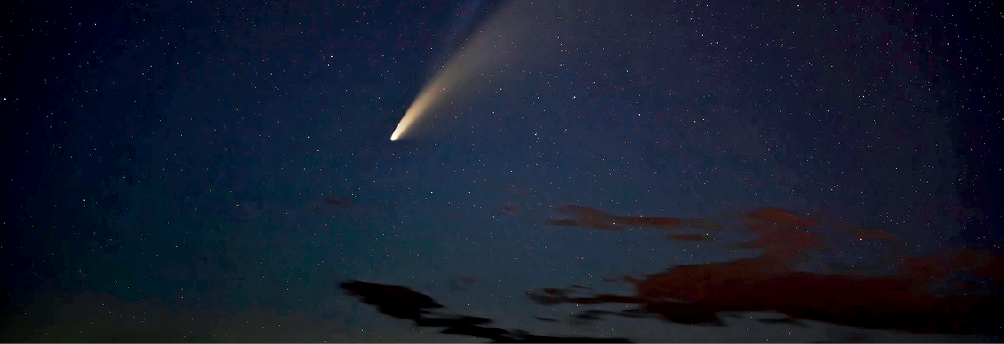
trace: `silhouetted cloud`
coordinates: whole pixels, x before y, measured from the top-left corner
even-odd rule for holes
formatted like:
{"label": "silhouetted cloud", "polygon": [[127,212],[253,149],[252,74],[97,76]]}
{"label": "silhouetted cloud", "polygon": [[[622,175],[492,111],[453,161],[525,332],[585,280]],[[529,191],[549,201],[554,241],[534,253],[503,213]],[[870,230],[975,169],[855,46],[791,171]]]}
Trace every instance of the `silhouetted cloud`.
{"label": "silhouetted cloud", "polygon": [[480,338],[490,339],[495,342],[631,342],[624,338],[570,337],[534,335],[522,330],[508,330],[492,327],[480,326],[491,324],[492,320],[485,318],[456,315],[446,315],[444,311],[434,316],[430,316],[429,309],[439,309],[444,307],[428,296],[417,292],[405,287],[357,281],[349,281],[341,284],[342,289],[351,295],[357,296],[362,302],[376,306],[380,312],[397,318],[414,320],[416,326],[427,327],[444,327],[441,333],[462,335]]}

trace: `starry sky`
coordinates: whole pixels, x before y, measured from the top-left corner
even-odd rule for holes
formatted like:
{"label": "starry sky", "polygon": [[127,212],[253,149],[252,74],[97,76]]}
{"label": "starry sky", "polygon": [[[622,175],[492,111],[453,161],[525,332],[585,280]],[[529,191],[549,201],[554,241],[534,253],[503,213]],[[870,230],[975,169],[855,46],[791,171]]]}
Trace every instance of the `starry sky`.
{"label": "starry sky", "polygon": [[[460,1],[295,1],[291,2],[117,1],[5,4],[0,45],[3,76],[2,213],[3,339],[7,341],[287,341],[446,342],[494,340],[619,339],[634,341],[999,341],[1004,329],[977,325],[1003,315],[959,305],[958,327],[927,330],[888,315],[847,319],[821,316],[840,307],[807,299],[804,306],[736,304],[737,295],[771,295],[737,286],[732,293],[711,292],[736,283],[811,287],[838,300],[860,296],[820,287],[823,283],[879,291],[894,282],[917,287],[905,303],[1001,304],[1001,200],[999,53],[992,52],[1002,9],[989,2],[605,1],[464,0]],[[456,80],[409,135],[395,142],[388,139],[412,102],[444,70]],[[491,336],[460,325],[440,325],[429,316],[490,318]],[[415,292],[416,308],[405,316],[388,306],[411,303],[385,297]],[[672,298],[692,316],[676,317],[656,298]],[[667,286],[691,277],[693,288]]]}

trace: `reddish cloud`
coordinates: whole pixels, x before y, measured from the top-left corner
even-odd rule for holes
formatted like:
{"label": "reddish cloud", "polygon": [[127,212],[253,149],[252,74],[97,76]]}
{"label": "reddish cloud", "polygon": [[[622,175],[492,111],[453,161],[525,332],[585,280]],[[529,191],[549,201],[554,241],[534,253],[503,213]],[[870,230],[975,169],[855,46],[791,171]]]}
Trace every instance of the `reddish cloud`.
{"label": "reddish cloud", "polygon": [[890,245],[897,247],[905,247],[906,243],[900,240],[892,233],[888,231],[879,229],[850,228],[844,231],[850,236],[859,240],[872,240],[883,241]]}
{"label": "reddish cloud", "polygon": [[671,235],[670,238],[676,241],[709,241],[709,236],[705,234],[695,234],[693,235]]}
{"label": "reddish cloud", "polygon": [[[917,333],[987,334],[1002,335],[1004,297],[965,294],[945,295],[932,292],[929,287],[934,282],[966,287],[965,292],[979,287],[972,282],[947,282],[958,271],[969,271],[978,277],[998,280],[1004,277],[1004,266],[1000,255],[992,252],[956,249],[932,256],[911,256],[902,254],[896,257],[896,273],[889,276],[872,276],[845,274],[826,274],[794,270],[794,264],[807,258],[804,251],[827,249],[822,236],[806,230],[820,225],[816,220],[778,209],[762,209],[745,216],[749,231],[757,234],[757,239],[744,247],[764,250],[759,257],[731,262],[672,267],[664,272],[639,279],[626,276],[625,280],[635,286],[636,295],[589,295],[581,290],[552,288],[528,293],[529,298],[543,304],[573,303],[580,304],[616,303],[635,304],[639,307],[617,315],[637,317],[638,313],[654,314],[668,321],[687,324],[721,324],[717,313],[771,311],[786,314],[786,323],[806,319],[865,328],[899,330]],[[561,224],[605,229],[631,225],[679,224],[667,220],[632,221],[597,210],[570,205],[564,210],[578,217],[574,219],[550,220]],[[863,239],[902,243],[893,234],[883,230],[852,229],[847,233]],[[697,238],[694,236],[674,236],[675,240]]]}
{"label": "reddish cloud", "polygon": [[350,199],[346,197],[340,197],[336,198],[328,197],[324,199],[324,203],[337,207],[346,208],[351,206],[352,204]]}
{"label": "reddish cloud", "polygon": [[[352,201],[347,197],[341,197],[335,198],[331,197],[327,197],[323,199],[324,203],[329,206],[333,206],[339,208],[348,208],[352,206]],[[324,213],[327,208],[319,205],[311,205],[311,213]]]}
{"label": "reddish cloud", "polygon": [[558,213],[570,216],[570,218],[560,219],[548,219],[543,222],[548,225],[563,226],[573,226],[614,231],[619,231],[635,227],[668,229],[681,228],[695,228],[707,230],[720,230],[721,226],[711,221],[700,219],[686,219],[663,217],[633,217],[619,216],[609,212],[577,205],[567,205],[556,209]]}
{"label": "reddish cloud", "polygon": [[803,229],[818,226],[818,221],[800,216],[783,210],[769,208],[752,213],[746,217],[751,221],[748,230],[758,234],[758,240],[747,244],[743,247],[764,250],[763,255],[774,258],[789,259],[803,258],[805,250],[821,250],[825,248],[824,240],[821,236]]}
{"label": "reddish cloud", "polygon": [[501,206],[500,208],[503,213],[512,214],[518,213],[520,210],[519,206],[515,204],[509,203],[506,204]]}

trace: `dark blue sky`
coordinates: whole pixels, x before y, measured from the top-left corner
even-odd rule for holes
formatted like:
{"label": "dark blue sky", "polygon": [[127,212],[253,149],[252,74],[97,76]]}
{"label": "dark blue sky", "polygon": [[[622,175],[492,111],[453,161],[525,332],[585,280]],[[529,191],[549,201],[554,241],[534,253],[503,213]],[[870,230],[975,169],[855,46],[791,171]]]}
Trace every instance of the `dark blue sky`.
{"label": "dark blue sky", "polygon": [[[901,254],[931,254],[952,248],[1000,250],[1001,201],[999,56],[992,52],[1001,10],[984,3],[839,2],[834,4],[661,1],[472,1],[460,2],[268,2],[252,4],[154,1],[9,5],[2,36],[4,136],[3,221],[4,323],[3,338],[16,341],[201,340],[227,341],[468,341],[469,337],[442,334],[387,317],[339,290],[339,282],[354,280],[403,285],[434,297],[453,313],[492,318],[498,327],[551,335],[578,335],[666,341],[851,340],[855,334],[874,340],[978,340],[982,337],[925,337],[812,323],[802,327],[727,320],[725,329],[620,317],[588,326],[534,319],[567,317],[567,308],[537,305],[525,295],[530,289],[579,285],[610,293],[632,293],[631,284],[603,282],[603,278],[652,274],[680,265],[729,262],[761,254],[738,245],[757,236],[746,230],[743,214],[772,207],[821,221],[813,233],[835,238],[847,228],[883,229],[907,243]],[[493,19],[502,34],[517,33],[505,56],[488,52],[485,73],[435,110],[430,129],[393,143],[388,138],[425,83],[474,37],[493,34]],[[674,241],[657,231],[595,231],[552,223],[569,204],[616,214],[615,222],[635,217],[701,218],[721,225],[708,242]],[[854,265],[885,259],[886,250],[833,238],[836,245],[798,269],[818,273],[827,262]],[[999,288],[993,278],[977,291],[996,296]],[[91,327],[78,318],[120,324]],[[519,10],[519,17],[500,16],[506,8]]]}

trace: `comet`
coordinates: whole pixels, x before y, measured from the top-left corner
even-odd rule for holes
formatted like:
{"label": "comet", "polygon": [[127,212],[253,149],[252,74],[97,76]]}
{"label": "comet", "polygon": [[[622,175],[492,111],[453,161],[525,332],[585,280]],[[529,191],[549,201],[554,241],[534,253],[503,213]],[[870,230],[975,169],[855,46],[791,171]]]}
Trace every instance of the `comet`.
{"label": "comet", "polygon": [[[464,44],[432,77],[423,87],[403,116],[389,139],[396,141],[413,135],[416,129],[438,110],[443,110],[444,105],[458,106],[477,99],[478,95],[483,95],[488,86],[494,86],[504,78],[514,74],[511,70],[520,62],[541,61],[538,55],[536,60],[527,55],[537,49],[529,49],[530,45],[548,44],[534,40],[533,31],[545,30],[539,23],[538,13],[549,13],[531,1],[512,0],[473,31]],[[498,87],[491,90],[498,93]]]}
{"label": "comet", "polygon": [[493,66],[499,59],[494,56],[492,49],[495,44],[491,39],[484,37],[482,29],[468,44],[462,47],[459,53],[448,60],[444,67],[434,74],[433,78],[423,88],[407,110],[391,136],[391,141],[399,140],[405,135],[424,117],[428,115],[430,111],[443,104],[446,99],[454,100],[461,98],[459,93],[466,87],[476,83],[484,71],[491,71]]}

